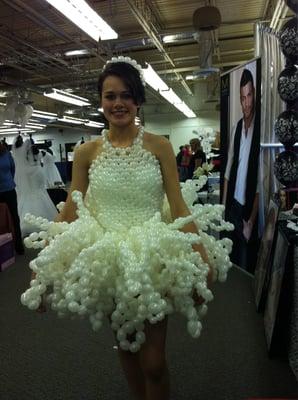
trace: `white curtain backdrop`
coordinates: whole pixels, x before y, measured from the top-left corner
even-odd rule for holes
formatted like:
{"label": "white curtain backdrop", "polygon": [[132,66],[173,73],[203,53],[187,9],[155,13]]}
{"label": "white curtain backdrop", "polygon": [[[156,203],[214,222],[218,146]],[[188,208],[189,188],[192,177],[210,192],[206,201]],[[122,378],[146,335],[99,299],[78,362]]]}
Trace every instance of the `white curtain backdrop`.
{"label": "white curtain backdrop", "polygon": [[262,234],[264,226],[265,218],[270,199],[273,193],[276,192],[280,185],[274,176],[273,169],[274,160],[279,152],[283,151],[283,147],[275,147],[271,145],[279,142],[275,136],[274,129],[274,124],[278,116],[285,108],[285,104],[280,98],[277,89],[278,77],[285,65],[285,60],[280,48],[278,38],[278,33],[261,23],[256,23],[256,57],[261,57],[261,114],[261,140],[259,178],[259,196],[260,200],[259,207],[259,233]]}

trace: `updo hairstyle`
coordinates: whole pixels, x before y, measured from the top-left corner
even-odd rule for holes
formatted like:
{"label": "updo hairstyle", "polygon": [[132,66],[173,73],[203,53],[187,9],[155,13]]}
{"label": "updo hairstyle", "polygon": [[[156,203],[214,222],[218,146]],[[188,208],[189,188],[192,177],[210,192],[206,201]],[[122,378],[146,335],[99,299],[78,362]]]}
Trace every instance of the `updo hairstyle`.
{"label": "updo hairstyle", "polygon": [[138,70],[130,64],[125,62],[112,62],[107,64],[102,73],[100,74],[98,82],[98,89],[101,103],[102,98],[102,94],[103,84],[106,78],[110,76],[115,76],[121,79],[132,95],[133,99],[135,105],[140,106],[146,101],[145,96],[145,90],[139,74]]}

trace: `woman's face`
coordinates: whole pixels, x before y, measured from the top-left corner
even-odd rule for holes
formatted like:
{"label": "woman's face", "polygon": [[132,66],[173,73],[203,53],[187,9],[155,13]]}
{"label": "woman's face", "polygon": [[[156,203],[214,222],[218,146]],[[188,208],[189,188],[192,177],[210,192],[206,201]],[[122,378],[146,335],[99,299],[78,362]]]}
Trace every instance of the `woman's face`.
{"label": "woman's face", "polygon": [[134,102],[134,100],[130,91],[125,85],[123,81],[119,77],[113,76],[109,76],[104,80],[101,97],[102,99],[101,103],[105,116],[110,123],[112,125],[120,127],[129,125],[134,124],[135,118],[137,114],[138,107]]}

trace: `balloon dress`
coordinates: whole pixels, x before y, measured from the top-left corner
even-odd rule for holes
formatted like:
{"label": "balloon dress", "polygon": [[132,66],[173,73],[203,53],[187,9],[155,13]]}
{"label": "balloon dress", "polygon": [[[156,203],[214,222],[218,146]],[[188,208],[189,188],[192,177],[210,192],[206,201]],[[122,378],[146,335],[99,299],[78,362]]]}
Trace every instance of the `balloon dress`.
{"label": "balloon dress", "polygon": [[57,211],[55,206],[48,194],[46,190],[46,182],[44,170],[40,163],[40,154],[36,154],[36,159],[35,161],[31,151],[32,142],[28,139],[26,139],[21,147],[17,148],[14,145],[12,153],[15,161],[16,169],[15,178],[17,195],[18,197],[18,209],[20,220],[20,224],[23,237],[34,231],[33,227],[26,222],[25,217],[26,213],[33,213],[37,216],[43,217],[52,220],[56,217]]}
{"label": "balloon dress", "polygon": [[[159,161],[152,153],[143,148],[143,127],[130,147],[122,148],[113,147],[108,139],[107,132],[103,132],[103,150],[92,163],[89,172],[89,185],[84,201],[80,192],[74,190],[72,197],[77,204],[78,219],[71,223],[51,223],[44,219],[28,215],[28,220],[41,228],[42,232],[31,234],[24,243],[29,247],[44,247],[46,240],[48,244],[30,264],[31,269],[36,272],[36,278],[31,281],[31,286],[21,297],[22,303],[31,309],[37,309],[43,295],[60,316],[73,315],[88,317],[95,332],[101,328],[105,316],[109,316],[112,328],[116,333],[121,349],[137,352],[145,339],[144,320],[154,324],[175,311],[184,314],[187,320],[187,328],[191,336],[198,337],[202,327],[200,320],[207,310],[206,303],[214,298],[206,283],[208,268],[198,252],[193,251],[192,244],[201,242],[205,247],[210,261],[219,280],[224,281],[231,264],[229,257],[232,242],[228,239],[216,240],[214,236],[207,234],[208,229],[220,230],[231,229],[231,224],[222,220],[223,206],[199,205],[191,207],[197,188],[193,182],[188,181],[183,188],[183,192],[193,214],[171,222],[166,218],[165,195]],[[198,234],[181,232],[179,229],[189,222],[198,220]],[[192,299],[194,290],[205,299],[205,304],[197,306]]]}

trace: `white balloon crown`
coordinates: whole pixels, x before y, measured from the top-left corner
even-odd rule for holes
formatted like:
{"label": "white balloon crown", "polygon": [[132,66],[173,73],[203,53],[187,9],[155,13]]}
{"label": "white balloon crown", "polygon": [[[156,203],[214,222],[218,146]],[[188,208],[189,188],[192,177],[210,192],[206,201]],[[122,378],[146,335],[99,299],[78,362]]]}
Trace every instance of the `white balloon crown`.
{"label": "white balloon crown", "polygon": [[117,57],[113,57],[109,60],[106,63],[103,68],[103,72],[105,70],[108,65],[112,63],[116,63],[120,62],[127,63],[133,66],[138,72],[141,80],[144,87],[146,86],[146,82],[145,80],[143,71],[141,65],[138,64],[136,60],[130,58],[130,57],[119,56]]}

